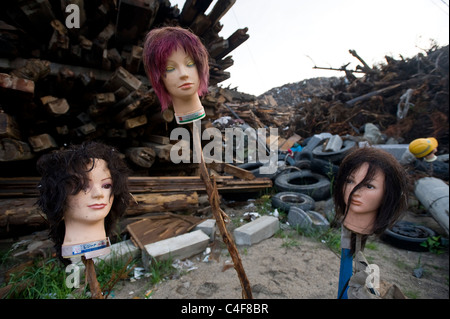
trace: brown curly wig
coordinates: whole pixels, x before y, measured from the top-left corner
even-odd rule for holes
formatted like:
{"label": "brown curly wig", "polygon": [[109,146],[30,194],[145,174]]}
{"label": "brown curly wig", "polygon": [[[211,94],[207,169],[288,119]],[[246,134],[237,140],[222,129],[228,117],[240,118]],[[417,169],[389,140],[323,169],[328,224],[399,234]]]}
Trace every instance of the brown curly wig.
{"label": "brown curly wig", "polygon": [[57,254],[64,263],[68,262],[61,257],[61,248],[65,234],[65,226],[63,218],[66,207],[67,195],[77,195],[81,190],[86,189],[89,183],[89,173],[94,167],[95,159],[103,159],[107,164],[110,171],[113,183],[112,192],[114,199],[111,209],[104,222],[106,234],[109,236],[115,224],[125,212],[132,197],[129,191],[128,181],[129,169],[114,148],[98,142],[89,141],[79,145],[72,146],[67,149],[57,151],[41,156],[37,163],[37,170],[41,175],[41,179],[38,186],[39,192],[39,196],[37,204],[46,215],[50,230],[50,238],[54,241]]}

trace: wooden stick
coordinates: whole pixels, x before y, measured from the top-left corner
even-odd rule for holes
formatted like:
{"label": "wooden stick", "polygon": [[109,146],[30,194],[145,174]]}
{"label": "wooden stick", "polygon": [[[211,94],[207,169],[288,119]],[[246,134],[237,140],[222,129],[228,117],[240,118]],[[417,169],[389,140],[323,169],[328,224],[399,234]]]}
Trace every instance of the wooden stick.
{"label": "wooden stick", "polygon": [[91,295],[91,299],[104,299],[99,283],[96,276],[95,268],[94,263],[92,259],[86,259],[85,256],[82,256],[82,262],[84,263],[85,267],[85,273],[86,279],[89,284]]}
{"label": "wooden stick", "polygon": [[195,122],[193,122],[192,132],[193,134],[193,142],[195,150],[200,156],[200,161],[199,165],[200,169],[200,175],[204,182],[213,214],[222,237],[223,241],[227,246],[229,252],[234,264],[234,267],[239,277],[242,289],[242,299],[253,299],[251,288],[249,281],[244,270],[240,256],[233,239],[230,235],[226,227],[225,218],[229,223],[229,218],[226,214],[220,207],[220,200],[214,176],[213,177],[212,182],[204,161],[201,145],[200,134],[197,134],[195,127]]}

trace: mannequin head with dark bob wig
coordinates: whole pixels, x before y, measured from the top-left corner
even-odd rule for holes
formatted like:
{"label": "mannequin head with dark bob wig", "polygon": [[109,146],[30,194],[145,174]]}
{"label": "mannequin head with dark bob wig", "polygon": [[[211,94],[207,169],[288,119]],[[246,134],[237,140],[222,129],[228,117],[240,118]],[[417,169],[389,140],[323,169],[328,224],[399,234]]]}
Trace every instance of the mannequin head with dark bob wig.
{"label": "mannequin head with dark bob wig", "polygon": [[[362,220],[364,225],[360,228],[364,236],[373,234],[380,235],[397,221],[407,207],[408,195],[408,178],[406,172],[396,158],[387,152],[373,147],[364,147],[352,151],[342,160],[334,185],[333,196],[336,214],[335,220],[344,224],[351,218],[355,225]],[[366,214],[364,207],[373,213],[368,219],[360,218]],[[372,195],[377,192],[376,198]],[[356,217],[352,219],[351,213]],[[353,231],[350,225],[348,228]]]}
{"label": "mannequin head with dark bob wig", "polygon": [[112,203],[104,218],[104,230],[108,237],[117,222],[124,213],[132,197],[128,189],[128,176],[129,170],[115,149],[102,143],[89,141],[79,145],[72,146],[66,149],[57,151],[41,156],[37,163],[37,170],[42,175],[38,186],[39,194],[37,204],[46,215],[50,229],[50,237],[54,242],[58,256],[64,261],[61,257],[61,247],[64,243],[66,232],[65,215],[69,207],[68,203],[70,198],[75,198],[80,194],[89,193],[91,185],[90,175],[99,164],[103,162],[109,178],[108,186],[103,188],[108,190],[109,198]]}
{"label": "mannequin head with dark bob wig", "polygon": [[197,36],[191,32],[180,27],[164,27],[151,30],[147,35],[145,39],[143,51],[143,61],[145,70],[154,90],[160,101],[162,112],[166,109],[172,101],[172,99],[164,84],[163,79],[166,73],[167,62],[169,57],[175,51],[182,48],[194,61],[198,72],[199,82],[198,95],[201,96],[208,92],[209,71],[208,56],[208,51]]}

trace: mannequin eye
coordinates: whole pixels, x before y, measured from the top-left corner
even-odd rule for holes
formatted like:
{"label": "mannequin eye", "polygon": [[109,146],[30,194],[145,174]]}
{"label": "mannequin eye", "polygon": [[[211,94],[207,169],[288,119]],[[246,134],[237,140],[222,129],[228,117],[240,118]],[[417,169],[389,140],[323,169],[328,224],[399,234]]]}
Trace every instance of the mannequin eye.
{"label": "mannequin eye", "polygon": [[188,67],[192,67],[196,65],[194,61],[189,61],[187,64]]}
{"label": "mannequin eye", "polygon": [[171,72],[175,70],[175,68],[171,66],[167,66],[166,68],[166,72]]}
{"label": "mannequin eye", "polygon": [[113,183],[105,183],[107,184],[103,184],[102,187],[105,189],[111,189],[113,185],[111,184]]}

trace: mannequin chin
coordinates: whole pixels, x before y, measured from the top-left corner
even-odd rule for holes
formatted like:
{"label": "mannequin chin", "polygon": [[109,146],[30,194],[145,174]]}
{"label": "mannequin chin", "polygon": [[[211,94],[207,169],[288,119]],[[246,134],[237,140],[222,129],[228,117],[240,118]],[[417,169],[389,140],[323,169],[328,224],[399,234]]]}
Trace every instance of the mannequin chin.
{"label": "mannequin chin", "polygon": [[373,227],[376,217],[376,212],[361,214],[349,212],[346,217],[343,224],[346,228],[356,233],[364,235],[369,235],[373,233]]}

